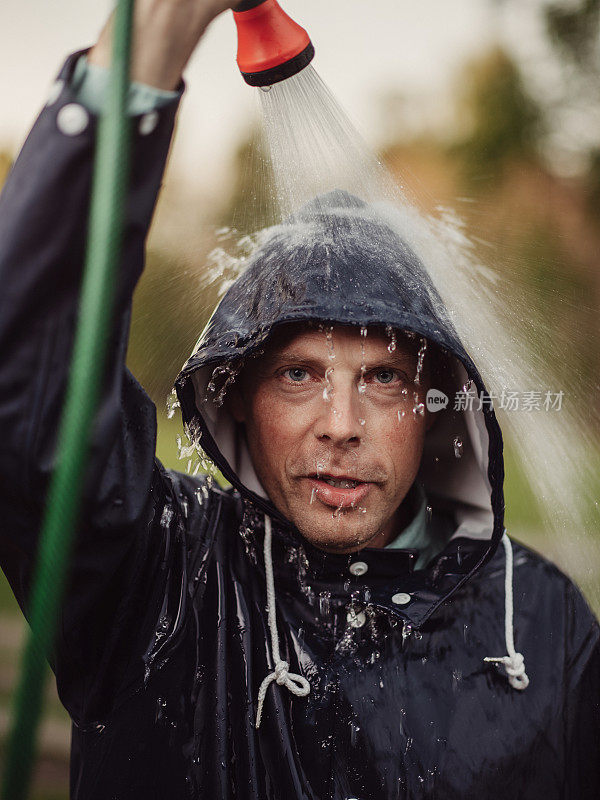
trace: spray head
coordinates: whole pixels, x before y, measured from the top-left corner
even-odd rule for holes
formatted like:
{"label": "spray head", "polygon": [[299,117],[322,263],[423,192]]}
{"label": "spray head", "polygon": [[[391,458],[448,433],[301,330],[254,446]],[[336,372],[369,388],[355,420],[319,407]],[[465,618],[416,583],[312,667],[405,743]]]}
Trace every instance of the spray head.
{"label": "spray head", "polygon": [[238,42],[237,63],[244,79],[251,86],[268,86],[291,77],[306,67],[314,57],[314,48],[306,31],[286,14],[275,0],[243,0],[234,9],[233,13],[238,33]]}

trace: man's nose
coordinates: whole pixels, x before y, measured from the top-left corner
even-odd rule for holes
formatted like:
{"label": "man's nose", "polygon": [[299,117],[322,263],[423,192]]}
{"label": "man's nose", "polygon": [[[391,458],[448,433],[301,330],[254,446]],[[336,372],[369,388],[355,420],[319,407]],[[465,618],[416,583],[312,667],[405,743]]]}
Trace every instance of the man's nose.
{"label": "man's nose", "polygon": [[361,405],[356,385],[343,388],[337,387],[327,393],[328,399],[324,398],[320,404],[320,412],[315,424],[314,431],[317,438],[322,441],[329,441],[337,445],[344,445],[357,446],[360,442],[364,432],[364,420],[361,421]]}

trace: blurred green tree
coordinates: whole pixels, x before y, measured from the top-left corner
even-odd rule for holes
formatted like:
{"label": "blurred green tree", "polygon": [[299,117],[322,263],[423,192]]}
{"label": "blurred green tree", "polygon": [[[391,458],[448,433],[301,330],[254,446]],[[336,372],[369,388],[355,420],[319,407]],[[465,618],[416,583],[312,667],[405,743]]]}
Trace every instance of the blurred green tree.
{"label": "blurred green tree", "polygon": [[544,129],[543,112],[528,93],[518,68],[509,56],[500,47],[496,47],[479,60],[467,64],[462,73],[457,98],[457,113],[466,126],[466,133],[456,146],[456,153],[462,161],[465,176],[472,189],[490,188],[501,178],[508,164],[517,160],[534,163],[538,161],[540,139]]}

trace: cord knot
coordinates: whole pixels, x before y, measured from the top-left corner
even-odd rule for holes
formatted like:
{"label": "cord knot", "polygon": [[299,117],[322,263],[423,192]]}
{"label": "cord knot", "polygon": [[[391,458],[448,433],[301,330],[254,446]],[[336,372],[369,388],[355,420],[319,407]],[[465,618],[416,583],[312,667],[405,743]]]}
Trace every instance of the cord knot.
{"label": "cord knot", "polygon": [[276,664],[274,672],[276,681],[278,685],[284,685],[288,679],[289,669],[289,664],[285,661],[281,661]]}
{"label": "cord knot", "polygon": [[505,670],[509,678],[509,682],[513,688],[520,690],[525,689],[529,684],[529,679],[525,670],[525,664],[523,655],[519,652],[515,652],[511,655],[505,656],[503,662]]}

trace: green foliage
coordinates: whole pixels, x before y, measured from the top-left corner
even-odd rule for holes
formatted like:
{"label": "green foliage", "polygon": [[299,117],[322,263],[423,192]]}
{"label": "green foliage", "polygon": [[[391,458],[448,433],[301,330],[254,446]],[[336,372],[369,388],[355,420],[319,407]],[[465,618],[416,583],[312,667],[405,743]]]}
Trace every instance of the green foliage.
{"label": "green foliage", "polygon": [[520,464],[518,456],[519,448],[517,443],[505,440],[504,456],[505,478],[504,485],[505,509],[505,525],[508,531],[530,529],[539,529],[543,523],[536,498]]}
{"label": "green foliage", "polygon": [[587,174],[585,178],[585,186],[588,212],[596,225],[600,225],[600,146],[591,151],[589,158],[589,166]]}
{"label": "green foliage", "polygon": [[500,178],[507,164],[515,159],[533,161],[538,158],[538,146],[543,127],[541,110],[526,90],[518,68],[506,53],[500,48],[495,48],[489,53],[466,67],[459,93],[459,109],[462,117],[468,121],[469,130],[464,138],[456,145],[456,151],[462,160],[465,176],[471,186],[483,185],[487,186]]}
{"label": "green foliage", "polygon": [[0,614],[16,615],[20,612],[19,607],[8,582],[3,572],[0,569]]}

